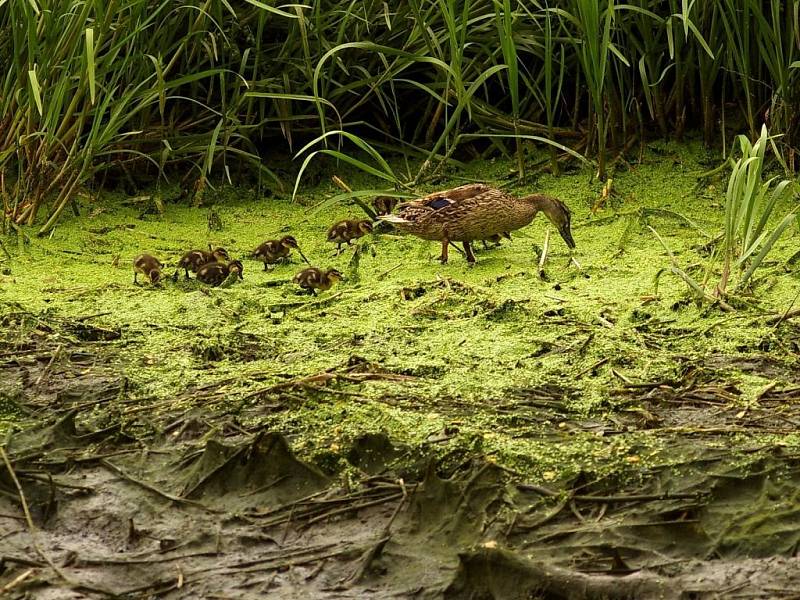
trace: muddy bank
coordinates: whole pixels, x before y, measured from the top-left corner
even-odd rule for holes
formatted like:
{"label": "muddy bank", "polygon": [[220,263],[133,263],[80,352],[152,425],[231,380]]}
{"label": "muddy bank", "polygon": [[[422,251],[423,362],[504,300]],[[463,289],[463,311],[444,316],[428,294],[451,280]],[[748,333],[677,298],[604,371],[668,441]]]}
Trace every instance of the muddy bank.
{"label": "muddy bank", "polygon": [[[375,433],[359,436],[316,463],[298,458],[284,435],[248,421],[247,415],[206,402],[211,389],[193,391],[198,403],[190,407],[180,397],[167,404],[145,396],[121,373],[114,331],[65,320],[19,314],[7,316],[1,369],[4,382],[21,382],[16,394],[4,391],[5,401],[41,424],[12,433],[5,445],[0,485],[1,588],[12,598],[153,598],[227,597],[432,598],[638,598],[795,597],[800,581],[795,555],[800,539],[797,521],[800,457],[791,447],[741,446],[733,453],[720,443],[727,426],[717,418],[733,390],[699,368],[679,381],[631,385],[620,391],[637,402],[628,426],[650,427],[659,420],[677,459],[638,470],[636,477],[586,472],[542,484],[499,464],[480,450],[436,454]],[[281,411],[324,392],[332,396],[384,380],[402,388],[408,377],[356,360],[339,371],[262,389],[258,410]],[[777,430],[796,419],[798,388],[773,388],[750,409],[752,424]],[[551,413],[556,389],[522,392],[516,411],[543,419]],[[594,421],[590,426],[610,428],[613,422]],[[337,380],[348,380],[349,389],[337,390]],[[445,445],[452,431],[431,442]],[[679,423],[681,410],[694,416]]]}

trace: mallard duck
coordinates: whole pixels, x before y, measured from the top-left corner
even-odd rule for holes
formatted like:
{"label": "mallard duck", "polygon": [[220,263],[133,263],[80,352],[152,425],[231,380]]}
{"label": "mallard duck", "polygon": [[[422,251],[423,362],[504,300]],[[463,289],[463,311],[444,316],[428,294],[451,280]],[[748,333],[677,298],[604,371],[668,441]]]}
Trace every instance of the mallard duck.
{"label": "mallard duck", "polygon": [[141,273],[147,277],[153,285],[157,284],[161,278],[161,270],[164,266],[160,261],[151,255],[147,254],[141,254],[135,258],[133,262],[134,272],[134,284],[138,284],[137,278],[139,273]]}
{"label": "mallard duck", "polygon": [[329,269],[325,271],[316,267],[309,267],[299,272],[294,278],[294,282],[304,289],[315,295],[317,290],[325,291],[331,288],[337,282],[343,279],[342,273],[335,269]]}
{"label": "mallard duck", "polygon": [[471,242],[486,239],[490,237],[519,229],[531,223],[539,211],[543,212],[556,227],[569,248],[575,247],[570,228],[570,211],[563,202],[553,197],[537,194],[519,198],[485,184],[470,184],[460,187],[432,194],[420,199],[400,204],[397,214],[380,216],[382,220],[392,223],[401,229],[424,239],[442,241],[441,263],[446,263],[448,259],[448,243],[462,241],[468,262],[472,263],[476,260],[472,251]]}
{"label": "mallard duck", "polygon": [[377,196],[373,199],[372,204],[376,214],[379,216],[392,213],[398,202],[397,198],[389,196]]}
{"label": "mallard duck", "polygon": [[227,252],[224,248],[217,248],[212,251],[210,245],[208,250],[191,250],[185,253],[179,261],[178,268],[184,268],[185,272],[185,276],[188,280],[190,270],[195,274],[204,265],[215,262],[220,262],[229,260],[229,256]]}
{"label": "mallard duck", "polygon": [[253,253],[253,258],[263,261],[265,272],[269,264],[273,264],[288,256],[292,248],[297,250],[300,255],[307,264],[311,264],[300,249],[297,240],[292,236],[285,236],[279,240],[270,240],[259,245]]}
{"label": "mallard duck", "polygon": [[239,279],[243,279],[243,266],[240,261],[236,260],[229,263],[214,262],[204,265],[197,271],[197,280],[213,286],[217,286],[223,283],[230,275],[235,273]]}
{"label": "mallard duck", "polygon": [[372,232],[373,226],[369,220],[343,220],[330,227],[327,238],[329,242],[333,242],[337,244],[337,256],[341,251],[341,247],[344,242],[350,245],[351,241]]}

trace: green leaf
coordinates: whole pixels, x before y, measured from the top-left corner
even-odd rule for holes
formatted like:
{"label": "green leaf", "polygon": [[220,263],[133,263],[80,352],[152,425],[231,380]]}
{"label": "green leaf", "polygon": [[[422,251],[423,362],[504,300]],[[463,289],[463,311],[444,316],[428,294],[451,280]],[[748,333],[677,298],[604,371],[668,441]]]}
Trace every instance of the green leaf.
{"label": "green leaf", "polygon": [[28,71],[28,75],[31,86],[31,89],[38,112],[40,116],[43,116],[43,108],[40,88],[37,76],[35,69]]}
{"label": "green leaf", "polygon": [[87,65],[87,75],[89,84],[91,104],[94,105],[96,98],[95,60],[94,36],[94,32],[93,28],[87,28],[85,31],[86,55]]}
{"label": "green leaf", "polygon": [[[258,0],[245,0],[247,3],[267,11],[273,14],[287,18],[295,19],[299,18],[298,14],[294,14],[284,11]],[[289,4],[284,6],[299,9],[311,9],[311,7],[307,5],[295,4]]]}

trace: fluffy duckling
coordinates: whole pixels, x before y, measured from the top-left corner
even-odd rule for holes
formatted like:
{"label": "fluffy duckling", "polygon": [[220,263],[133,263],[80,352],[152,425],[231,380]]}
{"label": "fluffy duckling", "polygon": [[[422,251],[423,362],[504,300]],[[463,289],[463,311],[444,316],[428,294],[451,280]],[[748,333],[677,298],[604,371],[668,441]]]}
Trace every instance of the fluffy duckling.
{"label": "fluffy duckling", "polygon": [[215,262],[220,262],[229,260],[229,256],[227,252],[224,248],[218,248],[211,250],[209,245],[209,251],[203,250],[191,250],[185,253],[181,258],[178,264],[178,268],[184,268],[185,272],[185,276],[188,280],[190,270],[195,274],[204,265]]}
{"label": "fluffy duckling", "polygon": [[213,286],[217,286],[221,284],[232,274],[236,274],[239,279],[243,279],[243,266],[240,261],[235,260],[229,263],[214,262],[204,265],[197,271],[196,279],[200,281]]}
{"label": "fluffy duckling", "polygon": [[377,196],[372,200],[373,208],[378,216],[390,214],[394,209],[398,203],[398,199],[390,196]]}
{"label": "fluffy duckling", "polygon": [[503,232],[500,234],[495,234],[483,240],[482,241],[485,250],[489,248],[489,243],[492,243],[496,247],[501,245],[502,238],[507,238],[505,239],[512,240],[511,236],[509,232]]}
{"label": "fluffy duckling", "polygon": [[292,236],[285,236],[279,240],[270,240],[259,245],[253,253],[253,258],[263,261],[266,272],[268,265],[276,263],[289,255],[291,249],[296,249],[306,263],[310,264],[308,260],[300,249],[297,240]]}
{"label": "fluffy duckling", "polygon": [[302,289],[306,290],[315,295],[317,290],[325,291],[331,288],[337,282],[343,279],[342,273],[335,269],[328,269],[327,271],[314,267],[309,267],[299,272],[294,278],[294,282],[298,284]]}
{"label": "fluffy duckling", "polygon": [[133,262],[134,272],[134,284],[138,284],[137,277],[140,272],[147,277],[153,285],[157,284],[161,278],[161,270],[164,266],[160,261],[151,255],[147,254],[141,254],[135,258]]}
{"label": "fluffy duckling", "polygon": [[373,228],[372,223],[368,220],[344,220],[336,223],[329,229],[327,239],[337,244],[337,257],[341,252],[341,247],[344,242],[350,245],[351,241],[372,232]]}

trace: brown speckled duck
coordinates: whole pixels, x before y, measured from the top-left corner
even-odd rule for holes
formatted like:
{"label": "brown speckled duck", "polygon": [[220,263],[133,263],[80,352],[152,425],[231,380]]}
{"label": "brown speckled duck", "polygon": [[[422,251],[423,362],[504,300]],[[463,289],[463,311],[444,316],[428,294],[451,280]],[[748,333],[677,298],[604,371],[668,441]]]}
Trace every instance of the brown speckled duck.
{"label": "brown speckled duck", "polygon": [[230,275],[235,273],[239,279],[243,279],[243,266],[240,261],[235,260],[229,263],[213,262],[202,266],[197,272],[197,279],[202,282],[213,286],[217,286],[223,283]]}
{"label": "brown speckled duck", "polygon": [[227,261],[230,257],[224,248],[217,248],[212,251],[209,247],[209,251],[196,249],[188,251],[182,256],[178,264],[179,269],[184,268],[185,272],[185,276],[188,280],[190,270],[195,274],[203,266],[215,262]]}
{"label": "brown speckled duck", "polygon": [[325,291],[331,288],[337,282],[343,279],[342,273],[335,269],[329,269],[325,271],[316,267],[309,267],[299,272],[294,278],[294,282],[304,289],[315,295],[317,290]]}
{"label": "brown speckled duck", "polygon": [[398,202],[397,198],[389,196],[377,196],[373,199],[372,204],[375,212],[378,216],[385,215],[392,213]]}
{"label": "brown speckled duck", "polygon": [[343,220],[330,227],[327,237],[328,241],[333,242],[337,244],[337,256],[341,251],[341,247],[344,242],[350,245],[351,241],[372,232],[373,226],[369,220]]}
{"label": "brown speckled duck", "polygon": [[260,260],[264,263],[264,270],[267,270],[268,265],[276,263],[282,259],[287,257],[292,249],[296,249],[306,263],[310,264],[308,260],[300,249],[297,240],[292,236],[285,236],[278,240],[270,240],[259,245],[253,253],[253,258]]}
{"label": "brown speckled duck", "polygon": [[157,284],[161,278],[161,270],[164,266],[160,261],[151,255],[147,254],[141,254],[135,258],[133,262],[134,272],[134,284],[138,284],[137,277],[140,272],[147,277],[153,285]]}
{"label": "brown speckled duck", "polygon": [[452,189],[435,193],[420,199],[400,204],[398,213],[394,215],[384,215],[379,218],[395,225],[400,229],[427,240],[442,241],[441,263],[446,263],[448,259],[448,243],[453,242],[462,242],[469,262],[474,264],[475,260],[471,245],[473,241],[486,239],[522,228],[531,223],[539,211],[543,212],[556,227],[570,250],[575,247],[570,228],[570,211],[562,201],[549,196],[537,194],[519,198],[485,184],[470,184]]}

